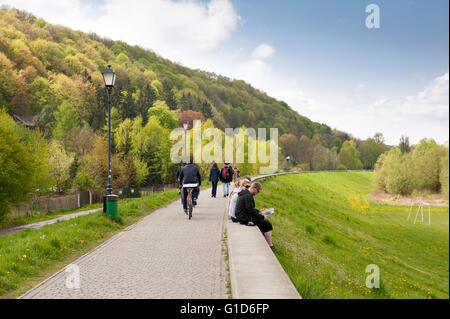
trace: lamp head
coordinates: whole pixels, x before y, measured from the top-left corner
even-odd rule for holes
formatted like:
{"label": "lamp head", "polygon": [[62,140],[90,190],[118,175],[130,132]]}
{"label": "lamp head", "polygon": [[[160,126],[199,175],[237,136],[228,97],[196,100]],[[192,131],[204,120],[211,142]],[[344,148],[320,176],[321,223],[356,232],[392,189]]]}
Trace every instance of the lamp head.
{"label": "lamp head", "polygon": [[111,65],[108,65],[106,69],[102,73],[104,81],[106,87],[110,88],[114,87],[115,82],[116,78],[116,74],[112,68],[111,69]]}

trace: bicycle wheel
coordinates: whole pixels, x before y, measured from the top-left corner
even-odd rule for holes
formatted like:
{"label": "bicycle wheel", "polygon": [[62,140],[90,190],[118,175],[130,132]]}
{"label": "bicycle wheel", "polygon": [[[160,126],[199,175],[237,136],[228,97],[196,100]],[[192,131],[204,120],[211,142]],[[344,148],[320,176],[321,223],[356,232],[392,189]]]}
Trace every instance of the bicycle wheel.
{"label": "bicycle wheel", "polygon": [[188,206],[189,220],[192,218],[193,205],[192,200],[192,191],[189,192]]}

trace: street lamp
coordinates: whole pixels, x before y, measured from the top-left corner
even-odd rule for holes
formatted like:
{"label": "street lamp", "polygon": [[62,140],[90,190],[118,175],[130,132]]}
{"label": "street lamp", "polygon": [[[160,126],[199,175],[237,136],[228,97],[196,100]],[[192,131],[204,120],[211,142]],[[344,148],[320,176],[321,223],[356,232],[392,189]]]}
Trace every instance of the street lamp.
{"label": "street lamp", "polygon": [[187,162],[187,136],[186,138],[188,126],[188,122],[186,119],[183,124],[184,132],[184,140],[185,148],[184,146],[185,152],[185,165]]}
{"label": "street lamp", "polygon": [[106,190],[107,194],[107,198],[106,205],[108,215],[117,215],[117,196],[112,195],[111,174],[111,98],[112,90],[114,86],[116,78],[116,75],[114,71],[109,64],[106,69],[102,73],[105,85],[107,89],[108,97],[108,182]]}

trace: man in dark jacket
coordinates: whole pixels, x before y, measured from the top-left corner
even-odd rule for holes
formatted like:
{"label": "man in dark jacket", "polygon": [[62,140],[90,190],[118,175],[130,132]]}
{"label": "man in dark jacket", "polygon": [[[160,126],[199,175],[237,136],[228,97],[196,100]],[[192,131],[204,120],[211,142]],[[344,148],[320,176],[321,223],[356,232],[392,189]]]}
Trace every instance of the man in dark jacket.
{"label": "man in dark jacket", "polygon": [[238,220],[241,224],[246,224],[250,226],[254,226],[255,225],[259,227],[271,249],[274,251],[274,248],[272,242],[272,233],[273,227],[268,218],[255,208],[254,196],[258,194],[262,189],[262,185],[257,182],[253,182],[248,190],[243,190],[239,192],[236,207],[235,213]]}
{"label": "man in dark jacket", "polygon": [[220,176],[220,171],[218,168],[218,167],[217,163],[214,163],[213,166],[210,171],[209,180],[212,184],[212,192],[211,197],[216,198],[217,187]]}
{"label": "man in dark jacket", "polygon": [[222,183],[223,187],[223,191],[224,197],[227,197],[229,194],[229,189],[230,183],[233,179],[234,172],[230,164],[228,163],[224,163],[224,167],[221,169],[220,174],[220,179]]}
{"label": "man in dark jacket", "polygon": [[[193,198],[193,202],[194,206],[197,205],[197,200],[200,192],[201,180],[201,176],[198,168],[195,164],[187,162],[181,171],[180,176],[180,185],[193,184],[199,184],[195,189],[194,187]],[[183,187],[183,208],[185,213],[187,213],[187,201],[186,201],[188,193],[187,189]]]}

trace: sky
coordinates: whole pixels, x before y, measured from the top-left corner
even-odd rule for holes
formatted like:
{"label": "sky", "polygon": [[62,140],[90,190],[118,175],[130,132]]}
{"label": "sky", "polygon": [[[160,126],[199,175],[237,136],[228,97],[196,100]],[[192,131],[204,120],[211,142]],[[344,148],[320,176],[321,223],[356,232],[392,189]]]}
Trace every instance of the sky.
{"label": "sky", "polygon": [[[151,50],[166,58],[192,68],[210,71],[236,79],[242,79],[270,95],[286,102],[299,113],[315,121],[349,133],[358,138],[365,139],[381,131],[388,144],[396,145],[402,135],[409,136],[411,143],[418,143],[421,138],[433,138],[440,143],[446,143],[449,138],[449,0],[344,0],[340,1],[326,0],[154,0],[0,0],[0,3],[25,10],[51,23],[64,25],[77,30],[96,33],[114,40],[119,40]],[[366,19],[373,12],[365,12],[368,4],[376,4],[379,9],[379,28],[367,28]]]}

